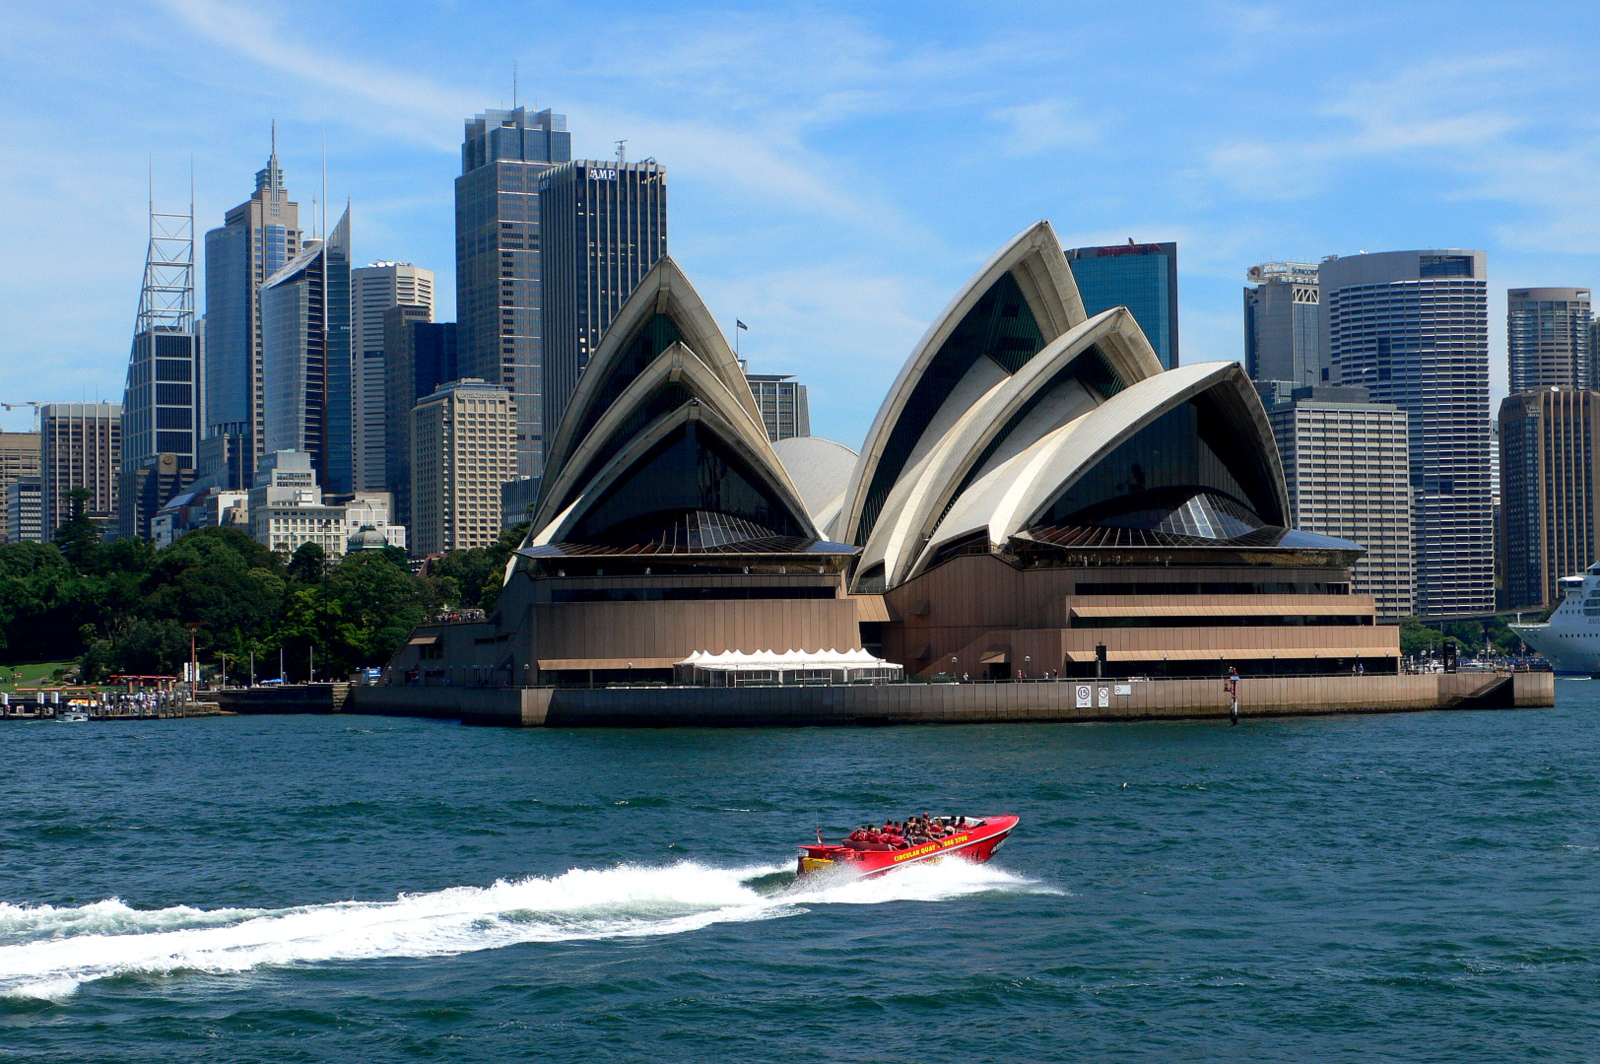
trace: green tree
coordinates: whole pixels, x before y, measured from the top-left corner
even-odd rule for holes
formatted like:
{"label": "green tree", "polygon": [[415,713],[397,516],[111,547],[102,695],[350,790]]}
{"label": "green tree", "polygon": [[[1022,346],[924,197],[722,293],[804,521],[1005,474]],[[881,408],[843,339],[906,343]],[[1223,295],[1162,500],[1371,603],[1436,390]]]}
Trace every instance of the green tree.
{"label": "green tree", "polygon": [[438,606],[427,584],[414,578],[406,566],[397,565],[380,551],[361,551],[346,556],[314,587],[291,590],[283,629],[284,645],[293,659],[305,663],[308,649],[315,648],[318,675],[343,676],[363,666],[382,666],[396,652],[414,626]]}
{"label": "green tree", "polygon": [[55,530],[52,540],[76,570],[84,571],[90,563],[93,555],[101,540],[100,527],[86,515],[87,504],[93,494],[86,488],[78,487],[67,492],[71,507],[71,516]]}
{"label": "green tree", "polygon": [[55,544],[20,542],[0,545],[0,661],[16,662],[58,659],[75,655],[81,647],[72,604],[80,580]]}
{"label": "green tree", "polygon": [[493,610],[504,579],[505,567],[514,550],[519,547],[529,528],[526,523],[502,530],[495,544],[491,546],[452,551],[430,562],[427,570],[429,577],[452,581],[459,590],[459,599],[449,599],[449,604]]}
{"label": "green tree", "polygon": [[305,584],[313,584],[319,581],[327,570],[327,562],[326,553],[319,544],[308,542],[301,545],[295,552],[287,567],[288,576],[296,583]]}

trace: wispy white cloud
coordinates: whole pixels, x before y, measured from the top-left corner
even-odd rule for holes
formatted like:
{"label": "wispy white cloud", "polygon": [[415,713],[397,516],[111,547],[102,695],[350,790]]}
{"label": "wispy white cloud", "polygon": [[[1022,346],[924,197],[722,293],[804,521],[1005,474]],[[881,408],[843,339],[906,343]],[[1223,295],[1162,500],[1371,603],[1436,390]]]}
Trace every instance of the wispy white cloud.
{"label": "wispy white cloud", "polygon": [[1013,156],[1034,156],[1069,148],[1083,148],[1096,142],[1102,133],[1100,124],[1087,118],[1075,102],[1052,97],[1020,105],[993,109],[989,113],[991,118],[1006,125],[1010,131],[1002,138],[1002,149]]}

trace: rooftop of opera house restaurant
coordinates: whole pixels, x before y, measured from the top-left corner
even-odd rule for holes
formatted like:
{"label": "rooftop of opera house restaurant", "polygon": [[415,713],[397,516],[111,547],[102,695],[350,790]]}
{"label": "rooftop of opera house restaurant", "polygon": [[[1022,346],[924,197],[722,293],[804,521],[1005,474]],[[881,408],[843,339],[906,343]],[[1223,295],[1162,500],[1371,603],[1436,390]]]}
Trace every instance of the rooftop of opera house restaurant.
{"label": "rooftop of opera house restaurant", "polygon": [[[669,256],[634,291],[598,345],[546,450],[544,476],[527,535],[509,563],[495,610],[479,621],[421,626],[385,672],[388,685],[509,687],[669,684],[694,655],[866,652],[893,667],[859,683],[1062,679],[1396,674],[1400,661],[1397,627],[1377,623],[1373,597],[1351,591],[1360,544],[1293,529],[1277,446],[1258,394],[1236,362],[1205,362],[1165,370],[1126,307],[1087,316],[1063,249],[1049,222],[1038,222],[1009,241],[960,289],[910,352],[858,451],[818,437],[771,441],[735,354],[687,277]],[[799,673],[757,674],[763,683],[844,682]]]}

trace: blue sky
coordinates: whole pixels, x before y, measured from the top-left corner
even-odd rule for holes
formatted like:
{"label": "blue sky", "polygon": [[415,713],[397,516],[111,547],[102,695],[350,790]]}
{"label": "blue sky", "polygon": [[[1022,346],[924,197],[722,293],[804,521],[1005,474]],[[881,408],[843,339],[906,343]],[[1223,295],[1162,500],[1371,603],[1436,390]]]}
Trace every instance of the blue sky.
{"label": "blue sky", "polygon": [[[352,199],[357,258],[411,260],[439,273],[442,316],[453,316],[453,185],[463,118],[510,102],[512,61],[520,65],[522,102],[567,113],[577,155],[608,157],[624,137],[631,157],[655,156],[669,168],[672,250],[726,329],[744,319],[743,347],[757,371],[798,373],[811,387],[813,431],[857,446],[906,352],[958,286],[1007,238],[1043,216],[1068,244],[1178,240],[1183,361],[1240,357],[1243,271],[1256,262],[1432,246],[1488,249],[1496,395],[1504,393],[1504,289],[1524,285],[1590,285],[1600,280],[1600,73],[1597,5],[1184,3],[642,4],[444,0],[318,3],[166,0],[0,2],[0,262],[0,401],[119,398],[144,257],[147,161],[153,151],[158,206],[183,205],[192,154],[201,232],[250,192],[275,117],[289,186],[305,209],[318,193],[324,131],[330,200]],[[26,428],[28,415],[13,412],[0,425]]]}

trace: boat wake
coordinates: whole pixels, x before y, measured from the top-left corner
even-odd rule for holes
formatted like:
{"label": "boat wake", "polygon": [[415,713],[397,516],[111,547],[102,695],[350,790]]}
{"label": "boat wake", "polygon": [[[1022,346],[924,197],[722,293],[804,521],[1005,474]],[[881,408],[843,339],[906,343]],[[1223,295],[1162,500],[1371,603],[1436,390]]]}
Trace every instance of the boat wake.
{"label": "boat wake", "polygon": [[952,861],[906,868],[876,880],[790,884],[783,865],[726,869],[685,862],[663,867],[624,865],[602,870],[575,869],[559,876],[501,880],[488,887],[461,886],[384,901],[351,901],[277,909],[201,909],[181,905],[159,910],[134,910],[115,898],[79,907],[0,905],[0,995],[58,999],[85,982],[126,974],[223,973],[324,962],[443,956],[525,943],[680,934],[718,923],[755,921],[797,915],[817,906],[915,901],[938,902],[989,892],[1056,893],[1051,888],[992,867]]}

